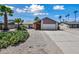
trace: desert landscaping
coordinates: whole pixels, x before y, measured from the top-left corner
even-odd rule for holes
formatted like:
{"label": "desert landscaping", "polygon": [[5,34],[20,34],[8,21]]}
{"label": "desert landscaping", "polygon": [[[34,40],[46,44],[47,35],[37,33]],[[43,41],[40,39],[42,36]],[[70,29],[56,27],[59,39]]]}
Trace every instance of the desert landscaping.
{"label": "desert landscaping", "polygon": [[[47,13],[41,13],[44,8],[44,6],[40,5],[36,4],[38,5],[28,5],[30,6],[26,5],[29,7],[25,7],[23,8],[23,5],[21,5],[23,9],[16,8],[17,9],[12,9],[12,7],[7,5],[0,5],[0,20],[1,18],[0,25],[0,54],[79,54],[79,35],[78,37],[79,33],[79,22],[77,18],[77,15],[78,11],[76,10],[73,11],[74,16],[74,20],[70,20],[70,16],[72,16],[72,14],[62,15],[55,15],[55,16],[54,20],[52,17],[54,17],[54,16],[50,17],[51,14],[53,14],[51,10],[51,12],[49,11],[51,13],[50,15]],[[20,5],[11,5],[14,6],[18,7]],[[56,11],[52,10],[57,13],[58,12],[60,11],[56,10]],[[28,19],[32,19],[33,20],[28,20]],[[30,10],[32,9],[34,8],[34,10]],[[63,12],[62,10],[61,14]],[[55,7],[54,9],[56,9]],[[64,7],[63,8],[64,10]],[[38,14],[35,14],[36,13]]]}

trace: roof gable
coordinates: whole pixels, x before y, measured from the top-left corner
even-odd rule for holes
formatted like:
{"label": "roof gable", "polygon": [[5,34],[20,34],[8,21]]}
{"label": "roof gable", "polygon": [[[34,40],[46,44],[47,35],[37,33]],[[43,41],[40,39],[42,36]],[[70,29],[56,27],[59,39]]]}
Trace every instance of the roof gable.
{"label": "roof gable", "polygon": [[47,17],[46,17],[42,19],[44,25],[45,24],[55,24],[56,22],[56,21],[51,19]]}

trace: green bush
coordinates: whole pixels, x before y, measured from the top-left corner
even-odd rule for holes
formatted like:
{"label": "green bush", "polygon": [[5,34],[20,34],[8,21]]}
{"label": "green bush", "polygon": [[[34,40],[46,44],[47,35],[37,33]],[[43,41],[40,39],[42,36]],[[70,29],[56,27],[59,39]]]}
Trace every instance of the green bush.
{"label": "green bush", "polygon": [[24,25],[20,25],[20,27],[16,29],[19,30],[26,30],[27,27]]}
{"label": "green bush", "polygon": [[13,45],[12,46],[20,43],[25,41],[29,36],[28,32],[27,31],[23,31],[17,30],[19,31],[11,32],[0,32],[0,48],[5,48],[9,46],[9,45]]}

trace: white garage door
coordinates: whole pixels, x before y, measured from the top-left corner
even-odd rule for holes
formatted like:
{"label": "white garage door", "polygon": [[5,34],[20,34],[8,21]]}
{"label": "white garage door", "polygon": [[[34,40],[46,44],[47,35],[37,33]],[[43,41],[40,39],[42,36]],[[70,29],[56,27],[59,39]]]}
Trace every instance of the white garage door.
{"label": "white garage door", "polygon": [[41,29],[51,29],[49,30],[53,29],[56,29],[56,24],[42,24],[41,27]]}

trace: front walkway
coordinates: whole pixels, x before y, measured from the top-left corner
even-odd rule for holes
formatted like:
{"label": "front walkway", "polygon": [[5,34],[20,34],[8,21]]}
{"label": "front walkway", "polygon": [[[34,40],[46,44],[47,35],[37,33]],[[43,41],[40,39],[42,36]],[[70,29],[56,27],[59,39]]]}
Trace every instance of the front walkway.
{"label": "front walkway", "polygon": [[47,35],[43,32],[41,31],[29,30],[27,31],[31,34],[30,35],[29,39],[25,42],[17,46],[15,46],[11,47],[11,46],[6,49],[2,49],[0,52],[0,53],[11,54],[32,54],[30,53],[37,54],[43,54],[54,53],[58,53],[56,54],[61,53],[63,53],[59,47],[47,36],[49,35]]}

